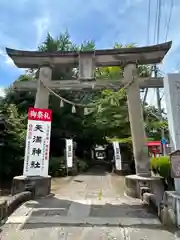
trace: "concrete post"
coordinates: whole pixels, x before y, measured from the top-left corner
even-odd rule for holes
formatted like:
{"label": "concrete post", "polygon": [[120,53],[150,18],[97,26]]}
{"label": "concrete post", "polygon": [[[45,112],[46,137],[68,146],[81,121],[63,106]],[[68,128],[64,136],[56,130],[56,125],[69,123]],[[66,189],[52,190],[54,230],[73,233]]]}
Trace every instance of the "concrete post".
{"label": "concrete post", "polygon": [[49,91],[45,88],[41,82],[41,81],[45,83],[46,84],[50,82],[51,80],[52,72],[52,68],[49,66],[42,66],[39,71],[38,83],[36,95],[35,102],[35,108],[41,108],[48,109],[49,105]]}
{"label": "concrete post", "polygon": [[144,125],[140,96],[139,85],[136,75],[136,66],[132,64],[129,64],[125,67],[124,72],[124,79],[127,83],[132,80],[133,76],[135,80],[132,83],[127,89],[127,95],[128,109],[130,122],[131,134],[132,135],[133,151],[135,160],[136,174],[140,176],[146,177],[150,176],[150,167],[148,153],[146,145],[146,139]]}
{"label": "concrete post", "polygon": [[[51,190],[51,176],[41,177],[43,176],[32,176],[34,177],[28,176],[15,176],[13,180],[12,189],[12,193],[13,195],[17,193],[22,192],[27,190],[27,182],[33,189],[34,193],[34,197],[43,197],[49,195]],[[38,83],[35,101],[35,108],[41,108],[48,109],[49,103],[49,91],[45,88],[41,82],[41,81],[45,83],[46,84],[50,82],[51,80],[52,71],[51,67],[47,66],[42,66],[39,71]]]}

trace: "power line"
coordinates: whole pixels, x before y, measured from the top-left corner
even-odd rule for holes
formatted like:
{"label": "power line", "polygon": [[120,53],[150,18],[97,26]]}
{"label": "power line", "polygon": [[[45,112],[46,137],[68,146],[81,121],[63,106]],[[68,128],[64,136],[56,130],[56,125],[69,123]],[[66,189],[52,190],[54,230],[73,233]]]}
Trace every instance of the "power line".
{"label": "power line", "polygon": [[167,40],[168,34],[171,20],[173,5],[174,7],[174,0],[171,0],[170,10],[169,15],[167,26],[165,37],[165,43]]}
{"label": "power line", "polygon": [[164,96],[164,91],[160,99],[161,100],[162,100]]}
{"label": "power line", "polygon": [[159,12],[158,10],[159,6],[159,0],[157,0],[156,12],[155,19],[154,33],[154,38],[153,42],[155,42],[156,38],[156,34],[157,24]]}
{"label": "power line", "polygon": [[[150,25],[151,11],[151,1],[149,0],[148,3],[148,13],[147,28],[147,46],[149,43],[150,29]],[[145,92],[143,100],[143,107],[145,104],[148,93],[148,87],[147,89],[146,87]]]}
{"label": "power line", "polygon": [[161,17],[161,10],[162,4],[161,0],[158,0],[158,10],[157,25],[157,45],[159,42],[160,29]]}
{"label": "power line", "polygon": [[[169,13],[169,17],[167,21],[167,26],[165,36],[165,43],[167,41],[169,30],[171,21],[172,15],[174,4],[174,0],[171,0],[170,4]],[[180,63],[179,61],[173,71],[174,72],[179,72],[180,68]]]}
{"label": "power line", "polygon": [[[155,24],[157,25],[157,33],[156,37],[157,35],[156,42],[158,45],[159,41],[160,31],[161,23],[161,14],[162,2],[161,0],[157,0],[157,11],[156,20]],[[159,119],[160,120],[162,121],[163,118],[162,115],[161,103],[160,90],[158,87],[156,90],[157,104]],[[158,75],[158,69],[156,65],[154,67],[154,72],[156,78]],[[165,135],[165,132],[163,128],[161,130],[161,139],[163,139]],[[166,151],[164,147],[163,152],[163,154],[166,154]],[[156,29],[155,30],[156,32]]]}
{"label": "power line", "polygon": [[180,63],[179,61],[174,69],[174,72],[178,72],[180,69]]}
{"label": "power line", "polygon": [[143,101],[143,107],[145,105],[148,92],[148,87],[147,89],[146,87],[144,96]]}
{"label": "power line", "polygon": [[149,44],[149,40],[150,30],[150,25],[151,11],[151,1],[149,0],[148,5],[148,15],[147,28],[147,46]]}

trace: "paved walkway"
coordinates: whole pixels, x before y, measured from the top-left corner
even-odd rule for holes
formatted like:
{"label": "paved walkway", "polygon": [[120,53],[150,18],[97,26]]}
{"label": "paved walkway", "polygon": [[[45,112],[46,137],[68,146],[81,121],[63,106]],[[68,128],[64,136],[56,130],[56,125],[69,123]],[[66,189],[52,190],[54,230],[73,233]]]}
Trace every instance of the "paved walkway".
{"label": "paved walkway", "polygon": [[11,215],[2,229],[1,236],[1,240],[14,240],[18,239],[29,240],[51,240],[49,239],[58,240],[111,240],[115,239],[124,240],[153,240],[157,239],[170,240],[180,239],[178,232],[174,233],[163,228],[161,224],[155,215],[143,206],[139,200],[135,200],[124,196],[123,191],[124,186],[122,177],[113,176],[104,172],[90,172],[76,177],[69,183],[60,189],[54,197],[50,197],[34,201],[30,201],[24,204]]}

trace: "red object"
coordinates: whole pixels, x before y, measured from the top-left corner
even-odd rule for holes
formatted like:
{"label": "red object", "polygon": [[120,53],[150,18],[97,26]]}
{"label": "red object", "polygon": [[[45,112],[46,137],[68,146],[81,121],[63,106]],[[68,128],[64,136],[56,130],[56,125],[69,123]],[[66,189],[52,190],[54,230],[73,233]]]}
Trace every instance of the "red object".
{"label": "red object", "polygon": [[33,108],[29,108],[28,113],[28,120],[31,120],[51,122],[52,120],[52,110],[47,109]]}
{"label": "red object", "polygon": [[148,142],[147,143],[148,148],[149,147],[154,146],[161,146],[161,141],[150,141]]}
{"label": "red object", "polygon": [[149,147],[148,148],[150,155],[152,154],[155,158],[157,154],[161,154],[161,141],[150,141],[145,144]]}

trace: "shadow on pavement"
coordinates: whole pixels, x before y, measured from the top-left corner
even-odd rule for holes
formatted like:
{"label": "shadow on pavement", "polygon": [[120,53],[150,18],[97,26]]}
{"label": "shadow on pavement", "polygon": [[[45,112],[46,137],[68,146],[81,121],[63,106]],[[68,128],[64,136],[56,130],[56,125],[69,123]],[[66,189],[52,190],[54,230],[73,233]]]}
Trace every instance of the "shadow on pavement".
{"label": "shadow on pavement", "polygon": [[[69,200],[69,197],[60,199],[61,192],[56,196],[52,196],[27,202],[23,205],[28,209],[28,215],[25,216],[25,221],[19,229],[20,231],[33,230],[47,228],[50,230],[57,227],[78,228],[95,227],[126,228],[133,228],[138,231],[142,229],[151,230],[164,230],[174,234],[177,230],[177,228],[164,228],[158,220],[157,216],[148,208],[140,203],[140,201],[135,201],[127,200],[123,194],[119,201],[118,199],[112,200],[108,200],[108,203],[104,202],[104,199],[98,200],[97,192],[95,191],[96,196],[87,200],[77,201]],[[97,165],[89,170],[88,172],[80,174],[80,176],[90,176],[94,177],[95,181],[100,179],[99,178],[95,178],[95,176],[105,176],[109,174],[106,166],[102,165]],[[76,187],[83,182],[83,178],[76,176],[78,177],[72,180],[77,182],[74,187],[76,192]],[[113,183],[114,184],[118,185],[122,183],[122,178],[119,180],[115,179]],[[94,191],[94,185],[92,186],[92,191]],[[84,186],[86,182],[82,184]],[[106,191],[106,185],[104,190]],[[90,177],[88,177],[89,182]]]}
{"label": "shadow on pavement", "polygon": [[[91,220],[79,221],[77,216],[77,222],[75,219],[71,221],[62,221],[63,217],[67,218],[69,209],[73,203],[79,209],[89,208],[89,205],[84,204],[77,202],[64,199],[59,199],[55,197],[50,197],[48,198],[39,200],[34,203],[26,203],[25,205],[30,208],[33,208],[34,210],[26,221],[21,227],[22,230],[28,229],[32,229],[48,227],[62,227],[66,226],[71,227],[88,227],[93,226],[104,227],[102,226],[111,227],[125,227],[134,228],[141,229],[139,228],[148,229],[153,229],[166,230],[172,233],[174,233],[176,229],[173,228],[169,229],[165,229],[158,221],[156,216],[147,207],[140,204],[132,204],[122,203],[117,205],[111,204],[107,204],[103,205],[99,204],[95,204],[90,206],[89,215],[87,219],[93,218],[95,220],[93,223]],[[47,221],[43,222],[44,223],[38,221],[34,223],[31,221],[37,217],[42,217],[47,218]],[[48,222],[48,216],[52,219],[52,217],[61,217],[61,222]],[[118,219],[118,223],[113,221],[113,218]],[[100,221],[96,224],[96,219],[100,219],[103,221]],[[108,222],[105,220],[108,219]],[[86,219],[86,217],[83,218]]]}
{"label": "shadow on pavement", "polygon": [[80,175],[85,176],[90,176],[88,175],[97,176],[106,176],[109,172],[110,174],[111,170],[107,164],[99,164],[95,165],[86,172],[80,173]]}
{"label": "shadow on pavement", "polygon": [[23,227],[22,225],[21,230],[38,229],[42,228],[46,228],[65,227],[81,227],[85,228],[92,227],[103,227],[118,228],[116,227],[123,228],[131,228],[142,229],[154,230],[163,231],[167,231],[174,234],[175,232],[176,234],[176,236],[180,237],[180,233],[177,232],[177,228],[174,227],[170,228],[166,228],[161,225],[151,224],[132,224],[124,225],[119,224],[117,227],[117,224],[111,223],[113,224],[106,223],[108,224],[99,224],[83,223],[44,223],[26,223]]}

